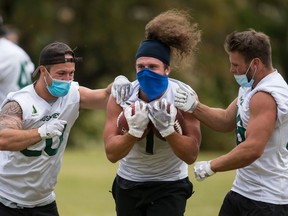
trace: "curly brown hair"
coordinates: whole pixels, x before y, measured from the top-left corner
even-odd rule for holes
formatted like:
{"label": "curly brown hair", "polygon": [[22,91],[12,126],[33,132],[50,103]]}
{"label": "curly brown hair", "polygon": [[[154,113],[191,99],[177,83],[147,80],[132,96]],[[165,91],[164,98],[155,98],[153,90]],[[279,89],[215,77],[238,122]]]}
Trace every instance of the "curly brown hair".
{"label": "curly brown hair", "polygon": [[145,30],[145,35],[146,39],[156,39],[169,46],[173,54],[174,54],[182,59],[190,55],[195,51],[196,45],[200,42],[201,38],[201,32],[198,28],[198,24],[191,21],[192,19],[188,11],[172,9],[162,13],[157,16],[147,23]]}

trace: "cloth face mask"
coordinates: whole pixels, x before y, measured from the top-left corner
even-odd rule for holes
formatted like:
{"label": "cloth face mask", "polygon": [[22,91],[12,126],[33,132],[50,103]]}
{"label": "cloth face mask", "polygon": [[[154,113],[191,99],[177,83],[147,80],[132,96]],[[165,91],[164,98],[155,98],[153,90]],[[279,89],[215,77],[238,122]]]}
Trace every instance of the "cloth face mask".
{"label": "cloth face mask", "polygon": [[140,71],[136,74],[138,82],[139,82],[141,90],[146,94],[150,102],[151,101],[158,97],[167,89],[168,85],[168,76],[166,75],[161,75],[154,72],[147,68],[144,68],[144,69]]}

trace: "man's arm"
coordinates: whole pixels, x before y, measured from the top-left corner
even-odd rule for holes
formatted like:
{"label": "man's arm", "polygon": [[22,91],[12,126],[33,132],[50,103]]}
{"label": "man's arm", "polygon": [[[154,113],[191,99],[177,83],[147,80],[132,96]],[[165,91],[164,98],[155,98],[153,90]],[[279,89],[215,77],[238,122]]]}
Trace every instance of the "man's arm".
{"label": "man's arm", "polygon": [[37,128],[28,130],[23,130],[22,126],[22,110],[18,103],[14,101],[12,101],[5,104],[0,113],[0,150],[20,151],[35,143],[39,142],[41,139]]}
{"label": "man's arm", "polygon": [[228,153],[210,161],[210,163],[203,163],[199,162],[199,166],[196,162],[194,169],[197,180],[202,180],[207,177],[212,174],[207,174],[207,170],[211,170],[214,172],[220,172],[232,170],[245,167],[249,165],[259,158],[263,153],[266,145],[272,134],[273,133],[277,116],[277,107],[276,103],[274,99],[270,94],[263,92],[258,92],[251,98],[250,105],[250,118],[247,126],[246,135],[246,140],[241,143]]}
{"label": "man's arm", "polygon": [[169,143],[175,155],[188,164],[191,164],[195,162],[197,158],[199,151],[201,142],[201,138],[200,123],[194,116],[188,113],[183,112],[184,122],[184,127],[186,130],[186,134],[180,135],[179,133],[175,132],[174,132],[170,135],[166,137],[167,142]]}
{"label": "man's arm", "polygon": [[109,99],[107,107],[106,116],[106,120],[104,130],[104,142],[106,155],[108,159],[109,160],[114,163],[126,156],[134,145],[137,142],[138,138],[133,136],[128,133],[124,134],[125,135],[119,134],[117,127],[117,118],[120,113],[122,109],[116,102],[115,98],[111,96]]}
{"label": "man's arm", "polygon": [[83,109],[106,109],[107,102],[111,93],[111,89],[112,83],[105,88],[103,89],[97,89],[93,90],[82,86],[79,87],[80,99],[80,108]]}
{"label": "man's arm", "polygon": [[217,108],[213,108],[208,106],[201,103],[200,102],[196,93],[193,89],[188,86],[179,83],[179,87],[176,91],[175,98],[175,106],[185,112],[192,113],[194,116],[208,127],[214,130],[222,132],[229,132],[235,129],[236,123],[235,118],[237,110],[237,98],[225,109]]}
{"label": "man's arm", "polygon": [[227,154],[215,159],[211,161],[211,166],[212,170],[217,172],[231,170],[244,167],[249,165],[257,159],[263,154],[265,147],[272,134],[274,130],[277,116],[277,107],[276,103],[274,99],[270,94],[263,92],[258,92],[251,98],[250,107],[250,117],[247,128],[246,133],[246,140],[240,144]]}
{"label": "man's arm", "polygon": [[199,102],[196,108],[193,112],[193,115],[204,124],[208,127],[216,131],[223,132],[230,132],[234,130],[236,126],[237,101],[237,97],[226,109],[217,108],[213,108],[203,104]]}
{"label": "man's arm", "polygon": [[23,129],[22,114],[22,110],[19,104],[14,101],[10,101],[4,105],[0,113],[0,150],[16,151],[20,151],[38,142],[42,139],[51,138],[57,136],[61,136],[64,126],[67,122],[65,120],[55,119],[44,123],[41,127],[37,128],[29,129]]}

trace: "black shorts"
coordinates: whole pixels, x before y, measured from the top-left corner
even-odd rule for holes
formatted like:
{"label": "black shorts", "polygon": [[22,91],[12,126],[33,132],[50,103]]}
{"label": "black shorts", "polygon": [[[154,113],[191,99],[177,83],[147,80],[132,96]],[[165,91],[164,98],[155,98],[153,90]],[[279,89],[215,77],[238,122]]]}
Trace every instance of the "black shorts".
{"label": "black shorts", "polygon": [[33,216],[31,215],[40,216],[59,216],[59,214],[57,208],[56,202],[55,201],[50,204],[44,206],[29,208],[10,208],[4,205],[0,202],[0,215],[3,216]]}
{"label": "black shorts", "polygon": [[115,200],[117,216],[176,216],[183,216],[185,211],[187,199],[192,195],[193,186],[189,179],[187,178],[181,180],[170,182],[150,182],[140,183],[128,181],[118,176],[117,175],[113,183],[112,192],[114,200]]}
{"label": "black shorts", "polygon": [[228,192],[224,200],[221,208],[219,214],[219,216],[269,216],[287,216],[288,214],[288,205],[279,205],[252,200],[245,197],[235,192],[231,191],[229,192]]}

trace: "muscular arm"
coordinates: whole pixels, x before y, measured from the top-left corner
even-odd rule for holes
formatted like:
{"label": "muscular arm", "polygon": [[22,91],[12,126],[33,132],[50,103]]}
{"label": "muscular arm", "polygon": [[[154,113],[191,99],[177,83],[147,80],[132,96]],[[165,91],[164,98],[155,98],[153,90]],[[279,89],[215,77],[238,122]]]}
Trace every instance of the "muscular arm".
{"label": "muscular arm", "polygon": [[109,160],[114,163],[126,156],[137,141],[137,138],[127,133],[123,135],[119,135],[117,128],[117,118],[120,113],[122,109],[116,102],[114,98],[110,96],[107,106],[106,123],[105,122],[104,133],[104,142],[106,155],[108,159]]}
{"label": "muscular arm", "polygon": [[246,133],[246,140],[240,144],[231,151],[230,152],[211,161],[211,169],[216,172],[225,171],[241,168],[249,165],[257,159],[263,154],[265,147],[273,132],[275,126],[275,122],[277,117],[277,107],[273,97],[269,94],[264,92],[257,92],[252,98],[250,104],[250,117],[247,128]]}
{"label": "muscular arm", "polygon": [[108,85],[107,88],[102,89],[98,89],[94,90],[81,86],[79,87],[80,99],[80,108],[83,109],[105,109],[107,104],[108,99],[111,93],[111,89],[112,83]]}
{"label": "muscular arm", "polygon": [[182,160],[186,162],[187,164],[191,164],[195,162],[197,158],[199,151],[201,140],[200,122],[194,117],[191,114],[183,112],[183,116],[185,120],[185,126],[187,133],[183,135],[181,135],[176,132],[174,132],[170,135],[166,137],[167,142],[169,143],[173,151],[176,155],[178,157]]}
{"label": "muscular arm", "polygon": [[207,106],[199,102],[199,103],[196,109],[194,110],[193,115],[204,124],[208,127],[214,130],[221,132],[230,132],[235,129],[236,125],[237,100],[237,98],[226,108],[228,109],[212,108]]}
{"label": "muscular arm", "polygon": [[40,136],[37,129],[23,130],[22,119],[22,110],[18,103],[14,101],[12,101],[5,104],[0,113],[0,150],[19,151],[24,149],[31,145],[36,143],[41,140]]}

